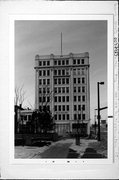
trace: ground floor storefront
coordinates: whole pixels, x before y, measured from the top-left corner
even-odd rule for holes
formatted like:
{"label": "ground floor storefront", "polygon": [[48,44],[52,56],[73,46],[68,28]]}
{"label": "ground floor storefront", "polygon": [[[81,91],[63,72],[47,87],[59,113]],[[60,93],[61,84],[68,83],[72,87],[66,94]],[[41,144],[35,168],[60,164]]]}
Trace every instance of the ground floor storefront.
{"label": "ground floor storefront", "polygon": [[73,133],[73,134],[80,133],[80,134],[85,136],[90,134],[90,126],[89,121],[86,121],[82,123],[78,123],[73,121],[69,122],[63,122],[59,121],[61,122],[56,122],[55,128],[55,132],[59,135],[61,135],[65,136],[66,134]]}

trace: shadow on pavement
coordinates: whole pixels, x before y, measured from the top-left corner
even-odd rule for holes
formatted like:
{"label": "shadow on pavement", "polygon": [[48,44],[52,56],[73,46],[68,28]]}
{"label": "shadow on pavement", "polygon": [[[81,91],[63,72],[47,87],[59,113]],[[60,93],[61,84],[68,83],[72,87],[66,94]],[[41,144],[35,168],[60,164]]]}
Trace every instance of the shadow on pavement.
{"label": "shadow on pavement", "polygon": [[97,151],[95,149],[91,148],[86,148],[85,152],[84,152],[83,156],[80,157],[83,158],[107,158],[105,157],[101,154],[97,153]]}

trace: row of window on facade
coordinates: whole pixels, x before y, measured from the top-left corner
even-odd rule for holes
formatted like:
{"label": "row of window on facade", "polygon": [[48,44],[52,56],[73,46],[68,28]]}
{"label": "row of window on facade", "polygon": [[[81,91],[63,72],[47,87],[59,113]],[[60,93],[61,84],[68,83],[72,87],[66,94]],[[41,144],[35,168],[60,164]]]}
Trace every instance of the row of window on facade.
{"label": "row of window on facade", "polygon": [[[56,85],[65,84],[69,84],[69,78],[55,78],[54,81],[55,86]],[[81,77],[83,78],[74,78],[73,80],[74,84],[82,84],[80,83],[85,84],[86,83],[85,78],[86,77]]]}
{"label": "row of window on facade", "polygon": [[[54,76],[64,76],[69,75],[69,69],[55,69],[54,72]],[[76,75],[84,75],[85,73],[85,69],[83,68],[81,69],[73,69],[73,74]],[[50,76],[50,70],[49,69],[47,70],[39,70],[39,76]]]}
{"label": "row of window on facade", "polygon": [[[69,111],[69,105],[55,105],[54,107],[54,111]],[[84,103],[81,107],[81,105],[74,105],[74,111],[85,111],[85,106]]]}
{"label": "row of window on facade", "polygon": [[63,121],[67,120],[70,120],[70,115],[68,114],[56,114],[55,113],[54,118],[57,122],[57,120],[61,121],[59,120],[65,120]]}
{"label": "row of window on facade", "polygon": [[[54,60],[54,64],[55,66],[58,65],[58,66],[63,65],[64,66],[65,65],[69,65],[69,59],[65,59],[61,60],[62,59],[58,60]],[[77,65],[75,64],[79,65],[82,64],[83,66],[84,62],[84,59],[73,59],[73,65]],[[39,61],[39,66],[50,66],[50,61],[48,60],[49,61],[44,60],[46,61]]]}
{"label": "row of window on facade", "polygon": [[[54,117],[55,120],[70,120],[70,115],[68,114],[55,114]],[[74,120],[85,120],[85,114],[82,114],[82,117],[81,114],[74,114]]]}
{"label": "row of window on facade", "polygon": [[[69,84],[69,78],[55,78],[54,80],[54,84],[56,85],[59,84],[57,85],[64,84]],[[85,77],[81,77],[83,78],[74,78],[73,80],[75,85],[76,84],[80,84],[80,83],[84,84],[85,82]],[[39,79],[39,85],[49,85],[50,83],[50,79]]]}
{"label": "row of window on facade", "polygon": [[39,85],[49,85],[50,83],[50,79],[39,79]]}
{"label": "row of window on facade", "polygon": [[79,83],[85,84],[86,82],[85,81],[85,77],[81,77],[83,78],[74,78],[73,80],[74,84],[81,84]]}
{"label": "row of window on facade", "polygon": [[[69,96],[55,96],[54,98],[54,102],[69,102]],[[74,96],[74,102],[82,102],[80,101],[85,102],[86,100],[86,99],[85,95],[81,96]]]}
{"label": "row of window on facade", "polygon": [[54,82],[54,84],[56,85],[59,84],[57,85],[64,84],[69,84],[69,78],[58,78],[56,79],[55,77]]}
{"label": "row of window on facade", "polygon": [[[55,87],[54,89],[54,93],[69,93],[69,87]],[[86,91],[86,87],[84,86],[80,87],[82,86],[77,86],[79,87],[74,87],[74,93],[82,93],[80,92],[85,93]]]}
{"label": "row of window on facade", "polygon": [[[57,94],[62,93],[69,93],[69,87],[55,87],[54,89],[54,93],[59,93]],[[86,91],[86,87],[84,86],[80,87],[82,86],[77,86],[79,87],[74,87],[74,93],[82,93],[80,92],[85,93]],[[46,88],[39,88],[39,93],[41,94],[46,93],[44,94],[49,94],[50,92],[50,88],[48,87]]]}
{"label": "row of window on facade", "polygon": [[47,94],[51,93],[50,88],[48,87],[46,88],[39,88],[39,93],[42,94],[44,93]]}

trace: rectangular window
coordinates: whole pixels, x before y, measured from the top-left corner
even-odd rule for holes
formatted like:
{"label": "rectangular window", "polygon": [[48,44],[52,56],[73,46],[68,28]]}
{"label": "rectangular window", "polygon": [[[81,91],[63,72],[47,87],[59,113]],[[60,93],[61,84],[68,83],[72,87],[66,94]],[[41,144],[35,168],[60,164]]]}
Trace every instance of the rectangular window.
{"label": "rectangular window", "polygon": [[85,96],[82,96],[82,100],[84,103],[85,99]]}
{"label": "rectangular window", "polygon": [[46,76],[46,72],[47,71],[43,70],[43,76]]}
{"label": "rectangular window", "polygon": [[66,101],[69,102],[69,96],[66,96]]}
{"label": "rectangular window", "polygon": [[78,84],[80,84],[80,78],[78,78]]}
{"label": "rectangular window", "polygon": [[83,85],[85,82],[85,78],[83,76],[82,81]]}
{"label": "rectangular window", "polygon": [[63,77],[62,82],[62,84],[65,84],[65,79]]}
{"label": "rectangular window", "polygon": [[39,100],[39,102],[42,102],[42,97],[40,95]]}
{"label": "rectangular window", "polygon": [[85,91],[85,87],[83,85],[82,90],[83,94]]}
{"label": "rectangular window", "polygon": [[51,84],[50,83],[50,79],[47,79],[47,85]]}
{"label": "rectangular window", "polygon": [[57,102],[57,96],[54,97],[54,102]]}
{"label": "rectangular window", "polygon": [[76,93],[76,87],[74,87],[74,93]]}
{"label": "rectangular window", "polygon": [[50,76],[50,70],[47,70],[47,76]]}
{"label": "rectangular window", "polygon": [[47,65],[46,64],[46,61],[43,61],[43,66]]}
{"label": "rectangular window", "polygon": [[58,84],[61,84],[61,79],[58,79]]}
{"label": "rectangular window", "polygon": [[42,88],[39,88],[39,93],[43,92],[42,91]]}
{"label": "rectangular window", "polygon": [[57,84],[57,79],[54,79],[54,84]]}
{"label": "rectangular window", "polygon": [[39,79],[39,85],[43,84],[42,83],[42,79]]}
{"label": "rectangular window", "polygon": [[59,120],[61,120],[61,114],[59,114]]}
{"label": "rectangular window", "polygon": [[85,120],[85,114],[83,114],[83,120]]}
{"label": "rectangular window", "polygon": [[66,78],[66,84],[69,84],[69,78]]}
{"label": "rectangular window", "polygon": [[65,87],[62,88],[62,93],[65,93]]}
{"label": "rectangular window", "polygon": [[62,65],[65,65],[65,61],[63,59],[62,61]]}
{"label": "rectangular window", "polygon": [[46,79],[43,79],[43,85],[47,84],[46,83]]}
{"label": "rectangular window", "polygon": [[54,91],[56,94],[57,92],[57,88],[55,86]]}
{"label": "rectangular window", "polygon": [[78,96],[78,102],[82,101],[81,100],[81,96]]}
{"label": "rectangular window", "polygon": [[47,100],[47,102],[50,102],[50,97],[48,95]]}
{"label": "rectangular window", "polygon": [[42,66],[42,62],[40,60],[39,62],[39,66]]}
{"label": "rectangular window", "polygon": [[70,64],[69,63],[69,60],[66,60],[66,65]]}
{"label": "rectangular window", "polygon": [[78,120],[81,120],[81,114],[78,114]]}
{"label": "rectangular window", "polygon": [[83,105],[82,108],[82,110],[86,111],[85,110],[85,105]]}
{"label": "rectangular window", "polygon": [[84,59],[82,59],[82,64],[84,64]]}
{"label": "rectangular window", "polygon": [[61,70],[58,70],[58,74],[60,77],[61,73]]}
{"label": "rectangular window", "polygon": [[42,76],[42,71],[39,71],[39,76]]}
{"label": "rectangular window", "polygon": [[65,70],[63,68],[62,73],[63,77],[65,74]]}
{"label": "rectangular window", "polygon": [[67,105],[67,111],[69,111],[69,105]]}
{"label": "rectangular window", "polygon": [[62,102],[65,102],[65,96],[62,96]]}
{"label": "rectangular window", "polygon": [[76,102],[76,96],[74,96],[74,102]]}
{"label": "rectangular window", "polygon": [[57,106],[55,104],[54,109],[56,112],[57,110]]}
{"label": "rectangular window", "polygon": [[44,87],[43,89],[43,93],[46,93],[46,89]]}
{"label": "rectangular window", "polygon": [[77,114],[74,114],[74,120],[77,120]]}
{"label": "rectangular window", "polygon": [[47,93],[50,93],[50,88],[47,88]]}
{"label": "rectangular window", "polygon": [[76,84],[76,78],[74,78],[74,84]]}
{"label": "rectangular window", "polygon": [[76,59],[74,59],[73,62],[73,64],[76,64]]}
{"label": "rectangular window", "polygon": [[74,105],[74,111],[77,111],[77,105]]}
{"label": "rectangular window", "polygon": [[54,75],[57,75],[57,70],[55,68],[54,73]]}
{"label": "rectangular window", "polygon": [[69,93],[69,87],[66,87],[66,92]]}
{"label": "rectangular window", "polygon": [[80,112],[81,108],[81,105],[78,105],[78,109]]}
{"label": "rectangular window", "polygon": [[77,63],[80,64],[80,59],[79,60],[78,58]]}
{"label": "rectangular window", "polygon": [[47,61],[47,65],[49,66],[50,65],[50,61]]}
{"label": "rectangular window", "polygon": [[46,97],[43,97],[43,102],[46,102]]}
{"label": "rectangular window", "polygon": [[55,116],[55,120],[57,120],[57,114],[55,114],[54,118]]}
{"label": "rectangular window", "polygon": [[82,92],[81,91],[81,88],[79,86],[78,88],[78,93]]}
{"label": "rectangular window", "polygon": [[61,96],[58,97],[58,102],[61,102]]}
{"label": "rectangular window", "polygon": [[61,105],[58,106],[59,111],[61,111]]}
{"label": "rectangular window", "polygon": [[63,105],[62,108],[63,111],[65,111],[65,105]]}
{"label": "rectangular window", "polygon": [[61,61],[59,59],[58,61],[58,65],[61,65]]}
{"label": "rectangular window", "polygon": [[61,87],[58,87],[58,93],[61,93]]}
{"label": "rectangular window", "polygon": [[63,114],[63,120],[65,120],[65,114]]}
{"label": "rectangular window", "polygon": [[69,120],[69,114],[67,114],[67,120]]}
{"label": "rectangular window", "polygon": [[54,64],[55,65],[57,65],[57,61],[55,59]]}

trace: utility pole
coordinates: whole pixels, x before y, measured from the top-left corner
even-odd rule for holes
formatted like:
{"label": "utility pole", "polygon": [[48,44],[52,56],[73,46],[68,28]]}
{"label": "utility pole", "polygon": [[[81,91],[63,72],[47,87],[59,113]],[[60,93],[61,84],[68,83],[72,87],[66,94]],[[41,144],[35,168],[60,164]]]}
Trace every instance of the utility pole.
{"label": "utility pole", "polygon": [[98,99],[97,97],[98,103],[98,109],[97,107],[98,113],[97,117],[98,119],[98,141],[100,141],[100,92],[99,85],[104,85],[104,82],[97,82],[97,91]]}

